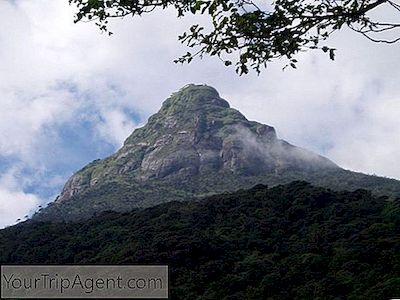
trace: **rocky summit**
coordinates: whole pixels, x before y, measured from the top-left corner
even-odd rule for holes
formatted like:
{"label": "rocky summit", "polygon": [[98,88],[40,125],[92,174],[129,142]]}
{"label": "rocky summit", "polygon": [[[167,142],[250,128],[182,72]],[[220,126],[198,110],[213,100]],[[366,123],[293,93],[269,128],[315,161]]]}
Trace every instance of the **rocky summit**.
{"label": "rocky summit", "polygon": [[[232,108],[226,100],[222,99],[216,90],[210,86],[189,84],[170,96],[163,104],[160,110],[149,118],[146,125],[137,129],[128,137],[120,150],[106,159],[94,161],[72,176],[67,182],[62,192],[54,202],[33,217],[37,220],[77,220],[89,217],[104,210],[127,211],[139,207],[144,207],[175,200],[186,201],[212,194],[244,188],[248,188],[258,183],[273,185],[300,179],[331,187],[338,185],[344,188],[372,187],[368,180],[371,176],[345,171],[329,160],[323,157],[279,139],[273,127],[248,120],[238,111]],[[380,183],[380,187],[394,184],[400,193],[398,182],[385,179],[385,184]]]}

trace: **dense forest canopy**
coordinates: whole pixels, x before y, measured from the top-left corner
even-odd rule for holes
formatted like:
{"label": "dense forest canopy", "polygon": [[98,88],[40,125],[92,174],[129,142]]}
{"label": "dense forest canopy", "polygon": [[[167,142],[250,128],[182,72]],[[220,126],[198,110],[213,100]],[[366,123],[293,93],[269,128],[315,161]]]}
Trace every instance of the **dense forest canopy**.
{"label": "dense forest canopy", "polygon": [[[201,14],[210,16],[211,29],[207,29],[199,24],[194,24],[180,36],[179,40],[194,50],[178,58],[176,62],[190,62],[193,57],[207,55],[219,57],[226,66],[235,65],[236,71],[240,74],[248,73],[251,68],[259,73],[262,67],[274,60],[283,58],[291,67],[296,68],[297,61],[296,56],[299,52],[314,49],[322,50],[333,60],[335,56],[335,49],[329,46],[325,42],[333,33],[346,27],[365,36],[372,41],[382,43],[394,43],[400,40],[400,23],[386,21],[384,16],[390,12],[400,17],[400,5],[394,1],[386,0],[277,0],[271,4],[266,1],[236,0],[191,0],[187,1],[169,0],[68,0],[77,7],[76,21],[86,20],[95,21],[102,31],[108,31],[107,24],[111,18],[130,16],[138,16],[152,12],[157,9],[175,8],[179,17],[192,14]],[[371,17],[370,12],[382,7],[385,11],[378,17]]]}
{"label": "dense forest canopy", "polygon": [[268,189],[262,185],[232,193],[213,196],[197,202],[172,202],[145,209],[138,209],[128,213],[108,212],[84,222],[70,223],[26,222],[0,231],[0,263],[36,264],[47,263],[72,264],[169,264],[171,283],[171,299],[322,299],[392,299],[400,296],[400,200],[372,196],[366,189],[352,192],[335,192],[329,189],[314,187],[304,182],[293,183]]}

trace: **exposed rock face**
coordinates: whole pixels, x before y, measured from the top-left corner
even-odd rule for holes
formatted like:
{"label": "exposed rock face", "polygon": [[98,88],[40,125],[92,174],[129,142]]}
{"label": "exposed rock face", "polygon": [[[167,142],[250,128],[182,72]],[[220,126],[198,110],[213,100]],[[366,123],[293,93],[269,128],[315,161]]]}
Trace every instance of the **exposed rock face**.
{"label": "exposed rock face", "polygon": [[201,174],[204,170],[218,172],[232,172],[244,175],[260,175],[273,172],[282,172],[286,170],[316,170],[321,168],[336,167],[333,163],[322,157],[279,140],[273,127],[266,125],[248,121],[241,113],[231,108],[226,100],[221,99],[214,87],[189,85],[173,95],[164,102],[159,112],[151,117],[147,125],[135,131],[126,141],[124,145],[117,153],[107,160],[102,172],[94,179],[92,174],[96,172],[96,165],[92,167],[91,179],[86,181],[79,172],[68,181],[58,201],[64,201],[88,187],[95,185],[97,181],[109,174],[133,174],[137,180],[144,181],[149,179],[171,177],[179,178]]}
{"label": "exposed rock face", "polygon": [[106,182],[123,182],[127,186],[133,182],[140,186],[154,181],[179,183],[194,180],[205,180],[212,174],[217,181],[227,175],[239,177],[263,176],[267,174],[278,174],[290,171],[314,171],[338,167],[327,159],[279,140],[273,127],[248,120],[237,110],[230,108],[229,103],[221,98],[214,88],[203,85],[187,85],[164,102],[159,112],[149,118],[148,122],[144,127],[137,129],[129,136],[120,150],[109,158],[95,161],[74,175],[66,184],[56,203],[68,202],[95,189]]}

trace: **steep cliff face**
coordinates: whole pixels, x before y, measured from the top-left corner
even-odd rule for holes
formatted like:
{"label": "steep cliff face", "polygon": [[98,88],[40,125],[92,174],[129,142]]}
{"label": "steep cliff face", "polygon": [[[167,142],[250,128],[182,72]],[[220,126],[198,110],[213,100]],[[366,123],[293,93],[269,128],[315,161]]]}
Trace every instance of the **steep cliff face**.
{"label": "steep cliff face", "polygon": [[344,170],[325,158],[304,149],[299,148],[279,139],[273,127],[248,120],[238,111],[230,107],[228,102],[222,99],[214,88],[203,85],[187,85],[167,99],[157,113],[150,117],[146,125],[135,130],[126,140],[122,148],[106,159],[94,161],[79,171],[68,180],[62,192],[53,203],[33,217],[37,220],[77,220],[89,217],[104,210],[127,211],[137,207],[144,207],[175,200],[187,201],[208,195],[250,187],[258,183],[271,185],[287,183],[296,180],[306,180],[315,184],[341,190],[346,189],[368,188],[379,193],[400,195],[400,185],[397,181],[365,175]]}
{"label": "steep cliff face", "polygon": [[230,108],[229,103],[221,98],[214,88],[202,85],[187,85],[164,102],[159,112],[149,118],[148,123],[143,127],[136,130],[129,136],[121,149],[109,158],[93,162],[70,178],[56,203],[61,203],[69,200],[105,182],[124,177],[128,177],[139,184],[151,180],[185,181],[196,176],[207,176],[210,172],[216,174],[229,174],[239,176],[261,176],[267,174],[278,174],[290,171],[315,171],[328,168],[336,168],[335,164],[324,158],[305,150],[293,146],[284,141],[278,139],[274,128],[267,125],[249,121],[237,110]]}

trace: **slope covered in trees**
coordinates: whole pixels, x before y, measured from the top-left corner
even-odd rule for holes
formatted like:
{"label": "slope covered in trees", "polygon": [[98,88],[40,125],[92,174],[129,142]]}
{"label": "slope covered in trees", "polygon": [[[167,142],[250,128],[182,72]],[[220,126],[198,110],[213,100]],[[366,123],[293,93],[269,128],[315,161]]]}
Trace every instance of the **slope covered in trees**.
{"label": "slope covered in trees", "polygon": [[312,186],[307,183],[298,181],[290,184],[269,188],[259,185],[249,190],[241,190],[234,193],[217,195],[195,202],[172,202],[127,213],[108,212],[81,223],[50,223],[28,222],[0,231],[0,263],[18,263],[157,264],[168,264],[171,271],[171,299],[389,299],[400,295],[400,200],[372,196],[369,191],[338,192]]}

